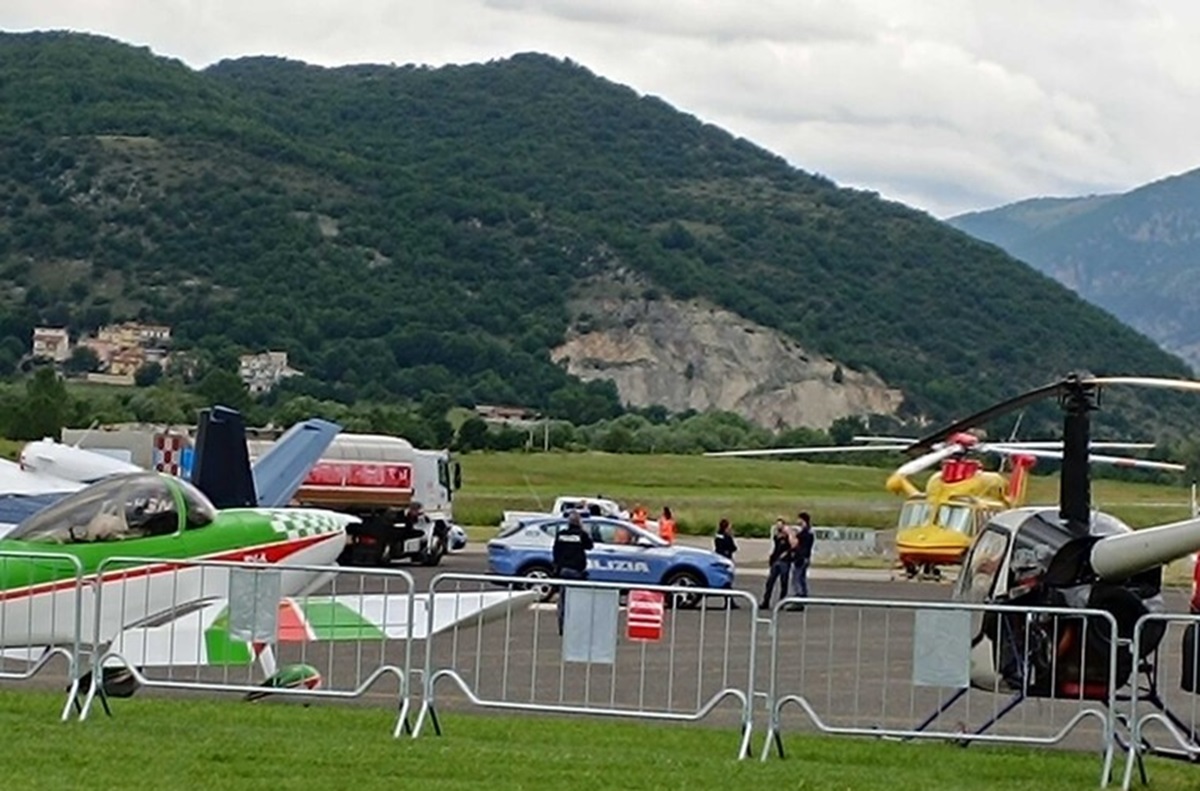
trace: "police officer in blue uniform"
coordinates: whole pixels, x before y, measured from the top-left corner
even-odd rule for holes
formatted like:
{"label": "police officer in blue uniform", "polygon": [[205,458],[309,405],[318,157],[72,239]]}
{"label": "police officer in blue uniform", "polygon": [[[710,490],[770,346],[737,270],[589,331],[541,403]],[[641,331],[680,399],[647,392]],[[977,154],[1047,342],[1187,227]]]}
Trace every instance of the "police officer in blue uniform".
{"label": "police officer in blue uniform", "polygon": [[[588,532],[584,529],[580,513],[576,511],[569,514],[567,527],[556,534],[553,546],[553,571],[555,576],[562,579],[587,579],[587,559],[586,552],[594,547],[594,542]],[[563,633],[564,608],[567,588],[560,588],[557,606],[559,636]]]}

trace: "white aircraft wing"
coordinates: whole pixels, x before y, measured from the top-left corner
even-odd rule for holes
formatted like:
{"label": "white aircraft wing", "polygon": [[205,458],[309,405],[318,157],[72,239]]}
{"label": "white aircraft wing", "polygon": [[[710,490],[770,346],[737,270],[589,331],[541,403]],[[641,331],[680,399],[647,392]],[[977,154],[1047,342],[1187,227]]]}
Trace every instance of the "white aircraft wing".
{"label": "white aircraft wing", "polygon": [[[413,617],[410,623],[407,597],[400,595],[373,594],[287,598],[281,600],[276,622],[276,643],[343,641],[421,640],[429,637],[429,611],[433,609],[433,635],[457,625],[467,627],[501,618],[510,612],[527,608],[537,600],[537,591],[488,591],[432,594],[416,594],[413,603]],[[124,630],[110,646],[133,665],[146,667],[251,664],[256,657],[248,636],[230,633],[228,600],[218,598],[188,611],[177,618],[151,626]],[[37,656],[41,650],[20,653]],[[3,652],[11,658],[19,658],[12,652]],[[120,665],[114,658],[109,664]]]}
{"label": "white aircraft wing", "polygon": [[44,473],[25,470],[17,463],[0,458],[0,538],[27,517],[52,504],[66,495],[82,489],[86,485]]}

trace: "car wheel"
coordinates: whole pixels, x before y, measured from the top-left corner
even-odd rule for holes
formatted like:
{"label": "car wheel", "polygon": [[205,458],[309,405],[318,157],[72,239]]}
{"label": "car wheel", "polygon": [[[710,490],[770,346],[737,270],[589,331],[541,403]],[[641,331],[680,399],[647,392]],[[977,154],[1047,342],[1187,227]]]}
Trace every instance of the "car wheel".
{"label": "car wheel", "polygon": [[534,590],[538,592],[538,601],[547,602],[553,599],[556,587],[548,582],[552,577],[551,569],[542,565],[532,565],[527,567],[522,571],[521,576],[533,581],[524,586],[528,590]]}
{"label": "car wheel", "polygon": [[[694,572],[685,570],[671,573],[665,580],[663,584],[673,587],[690,588],[698,588],[703,587],[703,580]],[[699,605],[703,597],[697,593],[680,592],[666,595],[666,602],[667,606],[678,609],[692,609]]]}
{"label": "car wheel", "polygon": [[426,548],[422,553],[421,560],[422,565],[431,567],[439,564],[445,552],[445,545],[444,538],[435,534],[431,539],[431,545]]}

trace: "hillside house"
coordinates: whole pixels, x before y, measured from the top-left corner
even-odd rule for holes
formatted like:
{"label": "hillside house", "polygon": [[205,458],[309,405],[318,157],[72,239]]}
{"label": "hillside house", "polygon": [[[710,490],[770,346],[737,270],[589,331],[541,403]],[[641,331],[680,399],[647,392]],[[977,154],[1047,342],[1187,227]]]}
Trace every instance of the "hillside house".
{"label": "hillside house", "polygon": [[284,378],[299,375],[303,372],[290,367],[288,363],[288,355],[286,351],[269,351],[258,354],[242,355],[239,359],[239,376],[251,394],[257,395],[268,392]]}
{"label": "hillside house", "polygon": [[39,358],[49,359],[60,363],[66,361],[70,355],[71,348],[68,330],[63,328],[37,327],[33,329],[32,346],[32,356]]}

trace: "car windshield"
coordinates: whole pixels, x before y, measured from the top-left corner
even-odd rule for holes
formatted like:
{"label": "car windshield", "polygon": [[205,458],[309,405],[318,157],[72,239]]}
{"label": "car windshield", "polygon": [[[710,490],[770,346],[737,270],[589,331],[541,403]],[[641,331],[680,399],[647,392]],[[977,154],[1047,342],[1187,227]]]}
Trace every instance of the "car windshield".
{"label": "car windshield", "polygon": [[136,473],[112,478],[88,487],[31,516],[8,535],[10,539],[57,544],[122,540],[140,537],[175,534],[182,525],[173,482],[182,493],[185,506],[188,510],[188,527],[199,527],[212,521],[215,511],[205,496],[189,485],[156,473]]}

